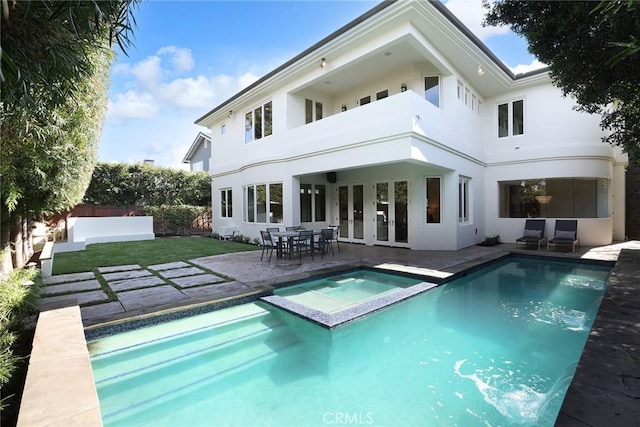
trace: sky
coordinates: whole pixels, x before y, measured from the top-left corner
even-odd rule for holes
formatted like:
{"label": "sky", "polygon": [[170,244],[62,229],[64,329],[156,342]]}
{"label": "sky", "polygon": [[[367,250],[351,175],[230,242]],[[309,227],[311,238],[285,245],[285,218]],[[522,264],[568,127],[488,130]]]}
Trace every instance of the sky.
{"label": "sky", "polygon": [[[373,7],[380,2],[365,0],[233,0],[144,0],[133,10],[137,25],[134,29],[133,44],[125,54],[119,50],[111,71],[107,115],[99,145],[98,160],[102,162],[140,163],[152,159],[156,166],[189,169],[181,162],[199,132],[207,132],[206,128],[195,125],[194,121],[242,89]],[[484,11],[481,0],[447,0],[445,5],[516,74],[544,66],[526,51],[527,43],[504,27],[481,27]]]}

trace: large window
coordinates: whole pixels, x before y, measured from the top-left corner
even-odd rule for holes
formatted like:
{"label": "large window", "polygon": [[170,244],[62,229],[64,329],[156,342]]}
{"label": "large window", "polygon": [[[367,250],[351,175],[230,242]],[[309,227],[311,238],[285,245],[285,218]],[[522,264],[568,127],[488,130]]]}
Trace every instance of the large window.
{"label": "large window", "polygon": [[458,220],[461,223],[468,223],[470,220],[470,178],[464,177],[460,177],[459,180]]}
{"label": "large window", "polygon": [[283,223],[282,194],[282,183],[275,183],[273,184],[260,184],[248,186],[244,188],[244,220],[247,222],[264,223]]}
{"label": "large window", "polygon": [[325,185],[319,184],[300,184],[300,208],[301,222],[317,222],[326,220],[326,189]]}
{"label": "large window", "polygon": [[246,143],[263,138],[272,134],[272,102],[270,101],[262,105],[245,114],[245,141]]}
{"label": "large window", "polygon": [[517,100],[508,103],[498,104],[498,137],[504,137],[524,134],[524,100]]}
{"label": "large window", "polygon": [[608,196],[608,180],[601,178],[549,178],[545,179],[510,181],[499,182],[500,200],[500,217],[507,218],[530,218],[535,217],[570,218],[604,218],[609,216]]}
{"label": "large window", "polygon": [[426,177],[426,221],[428,224],[441,222],[441,177]]}
{"label": "large window", "polygon": [[425,99],[434,105],[434,106],[439,107],[440,99],[440,93],[439,76],[425,76],[424,79],[425,92],[424,93]]}
{"label": "large window", "polygon": [[306,98],[305,103],[305,122],[306,124],[310,123],[314,121],[321,120],[323,117],[323,104],[320,102],[307,99]]}
{"label": "large window", "polygon": [[224,189],[220,191],[221,203],[220,201],[221,209],[221,217],[227,218],[231,218],[233,216],[232,207],[232,189]]}

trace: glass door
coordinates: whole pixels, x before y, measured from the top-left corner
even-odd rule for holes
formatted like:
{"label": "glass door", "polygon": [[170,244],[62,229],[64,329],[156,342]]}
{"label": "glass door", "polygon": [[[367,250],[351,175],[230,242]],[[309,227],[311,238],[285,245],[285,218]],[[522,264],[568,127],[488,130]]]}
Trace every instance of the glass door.
{"label": "glass door", "polygon": [[339,236],[342,240],[359,243],[364,241],[364,185],[360,184],[354,185],[347,185],[338,187],[339,209],[339,221],[340,227]]}
{"label": "glass door", "polygon": [[376,244],[394,246],[406,246],[408,243],[408,181],[396,181],[392,182],[384,182],[376,183],[375,187],[376,197],[375,203],[376,209]]}

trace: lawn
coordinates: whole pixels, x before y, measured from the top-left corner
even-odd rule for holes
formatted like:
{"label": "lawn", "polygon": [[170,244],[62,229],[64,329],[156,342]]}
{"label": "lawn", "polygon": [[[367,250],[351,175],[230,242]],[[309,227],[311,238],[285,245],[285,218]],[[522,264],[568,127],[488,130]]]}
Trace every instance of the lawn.
{"label": "lawn", "polygon": [[53,274],[61,274],[90,271],[98,267],[135,264],[145,267],[150,265],[187,260],[207,256],[260,249],[259,246],[236,242],[220,240],[209,237],[196,236],[198,237],[175,237],[157,238],[153,240],[94,244],[88,245],[84,251],[70,252],[55,254],[53,265]]}

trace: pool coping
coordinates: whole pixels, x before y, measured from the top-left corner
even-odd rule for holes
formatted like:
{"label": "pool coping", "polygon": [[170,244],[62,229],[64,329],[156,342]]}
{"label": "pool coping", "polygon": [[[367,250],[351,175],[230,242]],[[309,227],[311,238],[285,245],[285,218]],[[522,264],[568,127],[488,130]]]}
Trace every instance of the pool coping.
{"label": "pool coping", "polygon": [[[606,292],[572,382],[555,425],[594,425],[594,419],[601,424],[611,423],[618,426],[633,425],[640,416],[637,392],[624,389],[634,387],[623,383],[623,368],[616,365],[620,359],[616,357],[607,367],[613,366],[613,378],[604,389],[597,383],[598,377],[602,382],[602,361],[613,352],[631,353],[640,343],[640,332],[637,327],[637,311],[640,307],[640,286],[634,273],[640,263],[640,251],[622,250],[617,261],[599,261],[595,263],[614,265]],[[85,335],[85,330],[78,305],[41,313],[38,321],[17,426],[46,425],[69,425],[102,426],[98,397],[93,378]],[[480,258],[457,265],[452,276],[468,274],[473,268],[490,261],[505,258],[501,256],[491,259]],[[621,306],[628,319],[612,320],[610,316]],[[558,259],[558,257],[535,254],[526,256]],[[637,370],[637,363],[626,361],[632,368]],[[180,307],[173,310],[187,311],[191,307]],[[506,252],[507,255],[524,255],[519,252]],[[130,318],[117,320],[118,324],[128,322]],[[212,305],[212,301],[195,305]],[[584,259],[575,259],[579,262],[590,262]],[[626,303],[630,291],[633,297]],[[620,327],[614,330],[607,326]],[[616,384],[614,380],[620,380],[621,384]]]}

